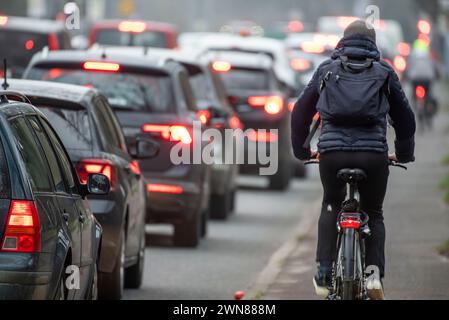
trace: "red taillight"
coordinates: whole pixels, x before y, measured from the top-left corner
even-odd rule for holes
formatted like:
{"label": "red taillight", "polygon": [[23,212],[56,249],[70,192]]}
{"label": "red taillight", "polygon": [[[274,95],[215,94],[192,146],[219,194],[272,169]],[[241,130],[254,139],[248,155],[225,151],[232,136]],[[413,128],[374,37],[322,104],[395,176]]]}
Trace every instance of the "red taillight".
{"label": "red taillight", "polygon": [[294,69],[296,71],[305,71],[309,69],[310,69],[311,65],[310,61],[306,59],[298,58],[294,59],[292,59],[290,64],[293,70]]}
{"label": "red taillight", "polygon": [[406,70],[407,64],[407,63],[404,57],[400,56],[396,56],[394,59],[393,64],[396,69],[401,72],[404,72]]}
{"label": "red taillight", "polygon": [[147,27],[145,22],[139,21],[123,21],[118,25],[118,29],[120,32],[124,32],[141,33],[145,31]]}
{"label": "red taillight", "polygon": [[3,26],[7,24],[9,18],[6,16],[0,16],[0,26]]}
{"label": "red taillight", "polygon": [[230,117],[228,121],[230,128],[235,129],[243,129],[243,126],[238,116],[234,115]]}
{"label": "red taillight", "polygon": [[345,228],[349,228],[356,229],[360,228],[361,222],[359,219],[351,218],[345,218],[340,221],[340,226],[345,229]]}
{"label": "red taillight", "polygon": [[410,45],[404,42],[400,42],[397,47],[399,54],[405,57],[409,56],[410,52]]}
{"label": "red taillight", "polygon": [[11,202],[5,233],[3,237],[1,252],[40,252],[41,248],[41,237],[39,216],[34,201],[16,200],[12,200]]}
{"label": "red taillight", "polygon": [[228,62],[224,61],[214,61],[212,65],[212,69],[216,72],[228,72],[232,69],[232,65]]}
{"label": "red taillight", "polygon": [[88,61],[83,64],[83,68],[86,70],[97,71],[101,71],[118,72],[120,69],[120,65],[116,63],[104,62],[92,61]]}
{"label": "red taillight", "polygon": [[423,86],[419,85],[415,88],[415,94],[418,99],[424,99],[426,95],[426,90]]}
{"label": "red taillight", "polygon": [[303,31],[304,27],[303,23],[301,21],[297,20],[292,20],[291,22],[290,20],[287,27],[289,32],[295,33],[299,33],[299,32]]}
{"label": "red taillight", "polygon": [[142,131],[146,133],[155,134],[159,135],[166,140],[179,141],[185,144],[191,144],[193,141],[192,137],[187,127],[180,125],[164,125],[144,124],[142,127]]}
{"label": "red taillight", "polygon": [[25,42],[25,49],[29,51],[33,49],[34,47],[34,42],[33,40],[29,40]]}
{"label": "red taillight", "polygon": [[278,114],[283,111],[284,105],[284,101],[282,97],[280,96],[253,96],[248,98],[248,104],[253,107],[261,107],[263,106],[266,113],[273,115]]}
{"label": "red taillight", "polygon": [[49,34],[48,39],[48,46],[50,51],[58,50],[59,48],[59,42],[57,36],[54,34]]}
{"label": "red taillight", "polygon": [[103,174],[108,178],[111,184],[111,188],[115,186],[114,180],[116,175],[115,174],[115,168],[109,160],[101,159],[86,159],[79,162],[76,167],[77,172],[79,177],[82,184],[87,184],[88,174],[99,174],[97,173]]}
{"label": "red taillight", "polygon": [[147,184],[147,191],[150,192],[161,193],[178,194],[182,194],[183,192],[183,188],[180,186],[176,185],[156,184]]}
{"label": "red taillight", "polygon": [[278,141],[278,137],[275,133],[263,131],[250,131],[247,136],[250,141],[259,142],[274,142]]}
{"label": "red taillight", "polygon": [[197,112],[197,116],[201,123],[204,124],[208,124],[210,120],[211,116],[211,114],[209,110],[201,110]]}
{"label": "red taillight", "polygon": [[129,165],[129,169],[135,174],[140,175],[141,173],[140,167],[137,161],[136,160],[132,160],[130,164]]}
{"label": "red taillight", "polygon": [[429,35],[431,31],[432,28],[430,22],[426,20],[423,19],[419,20],[417,24],[417,28],[419,32],[425,34],[425,35]]}

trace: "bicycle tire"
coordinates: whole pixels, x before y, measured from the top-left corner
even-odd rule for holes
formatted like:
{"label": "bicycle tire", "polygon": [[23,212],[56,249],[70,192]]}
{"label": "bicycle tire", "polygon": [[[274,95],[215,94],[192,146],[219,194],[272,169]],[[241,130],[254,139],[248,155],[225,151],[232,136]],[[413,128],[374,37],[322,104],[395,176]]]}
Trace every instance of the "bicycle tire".
{"label": "bicycle tire", "polygon": [[342,286],[342,292],[341,296],[342,300],[355,300],[355,296],[354,292],[355,292],[354,288],[355,284],[354,281],[343,281]]}

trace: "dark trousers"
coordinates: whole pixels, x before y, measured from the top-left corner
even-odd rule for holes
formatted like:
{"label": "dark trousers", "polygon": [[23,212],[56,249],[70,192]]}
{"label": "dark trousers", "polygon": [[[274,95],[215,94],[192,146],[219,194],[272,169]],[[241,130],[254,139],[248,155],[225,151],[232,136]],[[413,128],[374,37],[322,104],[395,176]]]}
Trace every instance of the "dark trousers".
{"label": "dark trousers", "polygon": [[365,240],[366,248],[366,266],[375,265],[379,267],[380,275],[383,278],[385,263],[384,249],[385,243],[385,230],[383,214],[383,203],[386,191],[389,173],[388,158],[387,153],[365,152],[331,152],[320,155],[320,174],[324,192],[321,214],[319,219],[317,257],[317,261],[323,264],[328,264],[335,260],[336,252],[337,230],[336,231],[337,215],[346,196],[346,184],[337,178],[337,171],[344,168],[356,168],[363,169],[368,176],[367,180],[360,182],[358,186],[360,195],[361,209],[369,215],[369,224],[372,234]]}

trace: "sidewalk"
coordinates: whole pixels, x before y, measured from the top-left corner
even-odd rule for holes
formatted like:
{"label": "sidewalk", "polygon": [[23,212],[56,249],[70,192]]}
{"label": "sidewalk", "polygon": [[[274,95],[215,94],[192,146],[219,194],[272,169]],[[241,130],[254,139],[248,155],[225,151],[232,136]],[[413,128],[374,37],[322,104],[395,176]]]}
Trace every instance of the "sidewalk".
{"label": "sidewalk", "polygon": [[[386,268],[385,289],[387,299],[449,299],[449,261],[438,255],[436,248],[449,238],[449,209],[442,201],[443,194],[438,187],[440,180],[448,173],[448,168],[441,165],[442,158],[449,153],[449,113],[441,111],[436,119],[434,132],[416,136],[416,163],[409,165],[409,171],[391,168],[389,188],[384,208],[387,232],[386,253]],[[263,295],[263,299],[320,299],[315,296],[311,279],[315,272],[316,225],[297,242],[297,246],[285,260],[280,272]],[[446,104],[449,100],[442,98],[442,105]],[[444,93],[444,89],[437,92]]]}

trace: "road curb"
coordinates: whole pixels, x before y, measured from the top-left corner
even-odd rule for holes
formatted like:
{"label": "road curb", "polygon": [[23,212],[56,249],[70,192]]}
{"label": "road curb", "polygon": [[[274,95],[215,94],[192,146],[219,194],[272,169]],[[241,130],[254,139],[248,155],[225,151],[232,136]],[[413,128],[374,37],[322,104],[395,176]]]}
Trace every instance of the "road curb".
{"label": "road curb", "polygon": [[295,250],[299,249],[303,246],[308,245],[303,241],[300,240],[308,235],[314,228],[317,225],[320,213],[322,200],[319,198],[310,205],[309,210],[303,214],[302,218],[290,237],[286,240],[280,248],[273,253],[264,269],[260,272],[255,281],[250,287],[245,296],[245,300],[256,300],[261,299],[268,289],[276,280],[282,270],[287,259]]}

